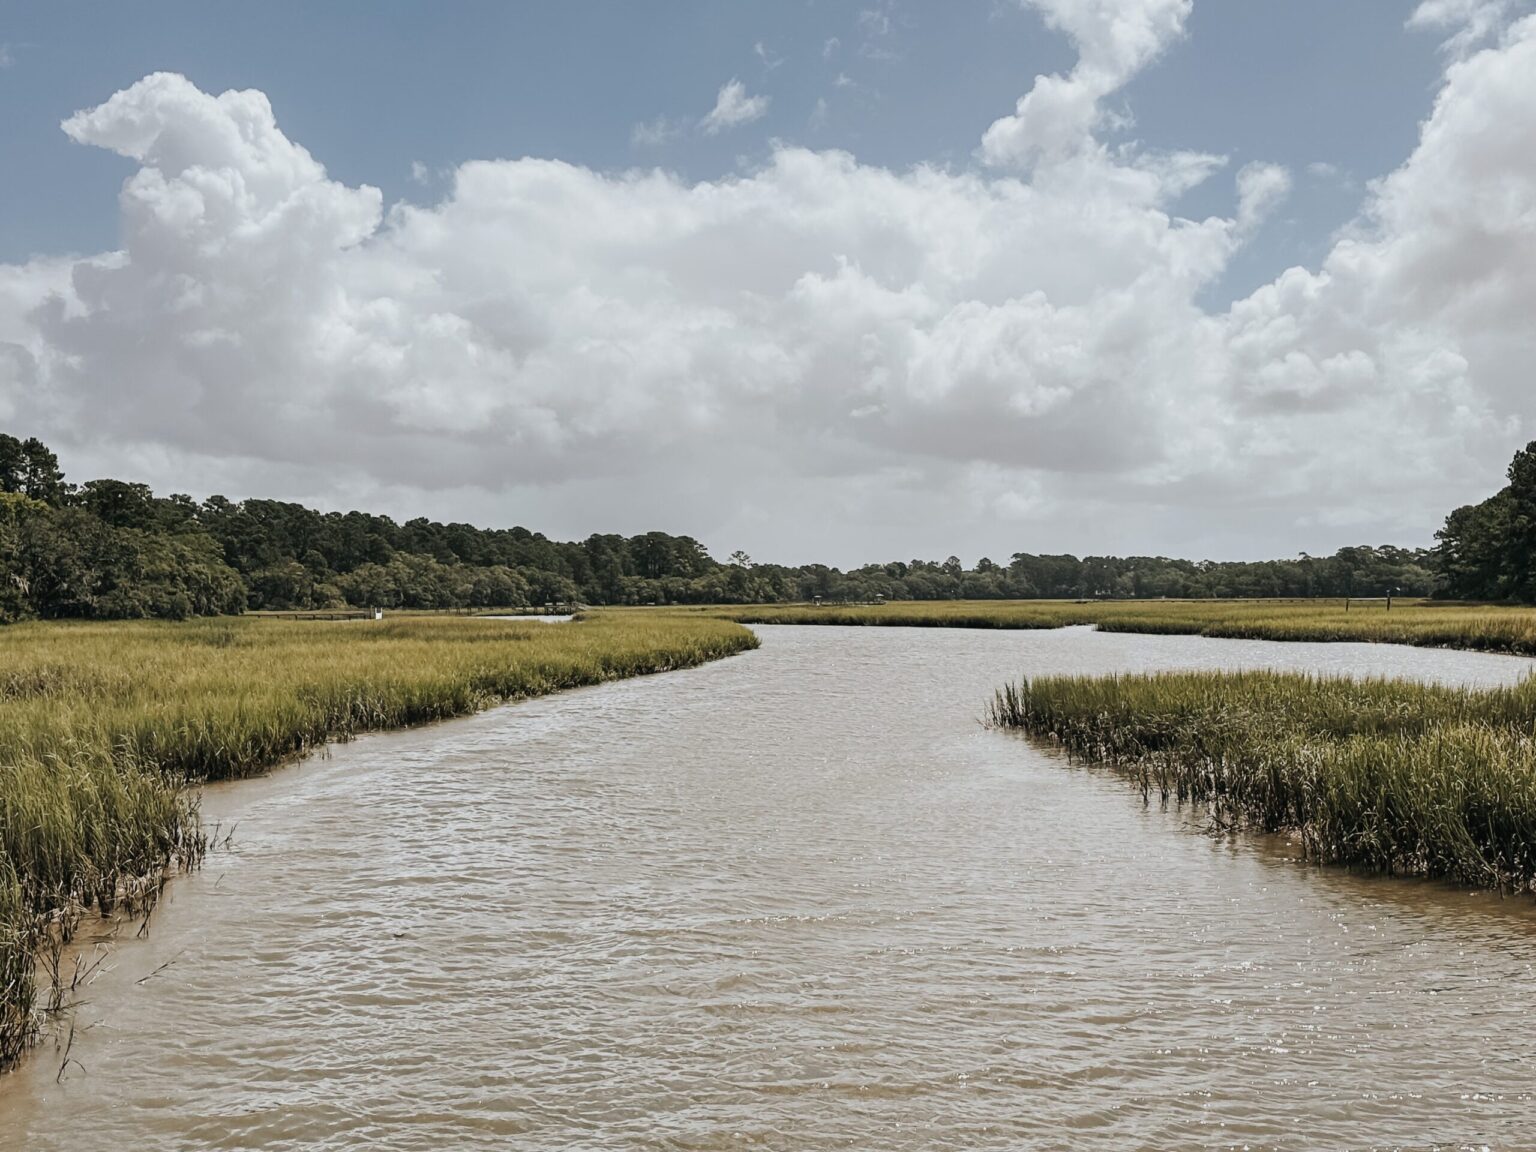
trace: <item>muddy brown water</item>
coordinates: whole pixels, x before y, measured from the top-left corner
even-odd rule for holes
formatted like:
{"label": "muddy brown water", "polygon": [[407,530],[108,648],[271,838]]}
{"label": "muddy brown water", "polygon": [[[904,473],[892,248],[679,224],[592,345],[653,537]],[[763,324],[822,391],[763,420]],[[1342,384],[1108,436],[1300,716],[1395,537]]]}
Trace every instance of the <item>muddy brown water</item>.
{"label": "muddy brown water", "polygon": [[262,780],[210,789],[204,811],[236,834],[201,872],[172,884],[144,940],[120,943],[83,995],[68,1058],[51,1042],[0,1084],[0,1148],[33,1150],[158,1149],[991,1149],[1536,1147],[1536,902],[1305,867],[1284,843],[1210,838],[1191,816],[1144,806],[1133,787],[977,723],[992,687],[1017,673],[1256,665],[1498,684],[1528,673],[1529,660],[1381,646],[1277,644],[1091,633],[763,627],[763,649],[700,669],[575,692],[416,731],[370,737]]}

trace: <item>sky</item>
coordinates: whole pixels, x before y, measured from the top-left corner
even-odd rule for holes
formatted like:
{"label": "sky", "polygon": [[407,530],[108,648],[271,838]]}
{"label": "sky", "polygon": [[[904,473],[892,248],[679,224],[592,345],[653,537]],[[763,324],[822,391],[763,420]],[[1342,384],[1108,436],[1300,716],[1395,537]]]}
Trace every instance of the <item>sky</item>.
{"label": "sky", "polygon": [[767,561],[838,563],[1060,551],[1240,559],[1323,553],[1351,543],[1428,544],[1447,511],[1499,488],[1510,455],[1536,434],[1536,324],[1536,17],[1528,0],[968,0],[484,3],[0,3],[0,429],[49,441],[75,480],[108,475],[202,496],[215,492],[537,530],[558,538],[664,529]]}

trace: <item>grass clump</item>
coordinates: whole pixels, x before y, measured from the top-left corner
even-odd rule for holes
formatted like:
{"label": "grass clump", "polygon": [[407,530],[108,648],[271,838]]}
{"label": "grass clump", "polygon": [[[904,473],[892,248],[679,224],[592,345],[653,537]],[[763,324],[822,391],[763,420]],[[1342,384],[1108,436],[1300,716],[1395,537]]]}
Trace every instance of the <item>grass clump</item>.
{"label": "grass clump", "polygon": [[1443,878],[1474,886],[1529,891],[1536,887],[1536,679],[1508,688],[1470,689],[1382,680],[1356,680],[1267,671],[1029,678],[999,689],[988,711],[992,724],[1056,740],[1073,756],[1111,765],[1138,783],[1145,798],[1207,806],[1218,827],[1296,834],[1308,857],[1322,863],[1357,865],[1391,874]]}
{"label": "grass clump", "polygon": [[22,624],[0,629],[0,1069],[18,1059],[38,1025],[36,962],[43,949],[63,946],[83,910],[144,909],[152,902],[169,870],[198,863],[205,846],[197,815],[196,783],[251,775],[324,744],[365,732],[464,715],[494,704],[608,680],[692,666],[754,647],[755,636],[725,620],[654,615],[598,618],[560,625],[453,618],[406,618],[379,623],[221,619],[189,623],[150,622]]}
{"label": "grass clump", "polygon": [[1501,605],[1460,604],[1422,600],[1395,600],[1389,611],[1384,601],[1294,600],[1083,601],[924,601],[855,606],[804,605],[709,609],[712,614],[744,623],[1024,629],[1050,629],[1083,624],[1111,632],[1203,635],[1212,637],[1315,642],[1377,642],[1536,655],[1536,609]]}

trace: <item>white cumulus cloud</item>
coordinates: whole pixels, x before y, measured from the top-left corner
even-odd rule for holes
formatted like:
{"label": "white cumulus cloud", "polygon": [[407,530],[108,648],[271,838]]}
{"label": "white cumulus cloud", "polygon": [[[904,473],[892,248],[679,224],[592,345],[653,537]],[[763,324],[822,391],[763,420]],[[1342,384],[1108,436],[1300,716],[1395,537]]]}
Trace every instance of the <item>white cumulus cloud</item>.
{"label": "white cumulus cloud", "polygon": [[[1536,19],[1508,27],[1495,48],[1454,60],[1412,156],[1371,190],[1359,218],[1316,269],[1293,268],[1226,310],[1202,307],[1203,294],[1291,186],[1283,168],[1252,163],[1227,179],[1230,213],[1192,221],[1173,214],[1177,193],[1219,172],[1220,158],[1110,148],[1097,139],[1098,112],[1071,113],[1072,133],[1010,128],[1002,168],[883,170],[841,152],[778,146],[755,171],[695,184],[653,169],[611,175],[550,159],[464,163],[434,203],[384,205],[377,189],[344,185],[282,130],[260,92],[203,93],[183,77],[157,73],[64,122],[70,137],[136,162],[120,194],[121,248],[98,256],[0,266],[0,418],[55,442],[78,477],[109,471],[184,490],[272,495],[540,528],[562,534],[661,527],[787,561],[1067,549],[1254,555],[1366,540],[1424,540],[1450,504],[1492,488],[1512,448],[1536,433],[1528,366],[1536,357]],[[1041,4],[1081,50],[1080,75],[1097,102],[1181,34],[1189,4],[1170,0]]]}
{"label": "white cumulus cloud", "polygon": [[1098,145],[1093,136],[1105,116],[1100,101],[1120,88],[1182,35],[1194,0],[1019,0],[1040,13],[1047,25],[1066,34],[1079,49],[1079,61],[1068,75],[1039,76],[1031,90],[1020,99],[1013,115],[995,121],[983,137],[981,152],[987,163],[999,166],[1028,166],[1041,161],[1057,161]]}

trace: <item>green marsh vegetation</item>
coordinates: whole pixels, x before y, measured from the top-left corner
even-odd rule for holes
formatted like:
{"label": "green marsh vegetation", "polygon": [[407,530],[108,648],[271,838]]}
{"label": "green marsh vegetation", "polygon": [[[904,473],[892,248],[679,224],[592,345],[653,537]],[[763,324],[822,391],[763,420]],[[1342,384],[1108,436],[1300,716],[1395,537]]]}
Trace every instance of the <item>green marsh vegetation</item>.
{"label": "green marsh vegetation", "polygon": [[39,955],[58,954],[83,912],[147,911],[170,870],[197,864],[207,846],[197,813],[197,782],[246,776],[353,734],[464,715],[497,703],[620,678],[693,666],[757,646],[752,633],[728,621],[652,613],[557,624],[425,617],[335,623],[238,618],[190,622],[30,623],[0,629],[0,1069],[14,1062],[34,1035],[41,1011],[36,976]]}
{"label": "green marsh vegetation", "polygon": [[1443,878],[1474,886],[1525,891],[1536,887],[1536,678],[1506,689],[1474,690],[1393,681],[1336,679],[1280,672],[1183,672],[1109,677],[1041,677],[1002,687],[990,706],[991,723],[1056,741],[1073,757],[1111,765],[1140,786],[1144,797],[1206,806],[1217,827],[1295,835],[1309,858],[1321,863],[1357,865],[1391,874]]}
{"label": "green marsh vegetation", "polygon": [[1384,600],[1301,600],[1233,601],[955,601],[854,606],[770,606],[755,608],[715,608],[712,613],[743,623],[774,624],[867,625],[1017,629],[1050,629],[1084,624],[1113,632],[1204,635],[1209,637],[1322,642],[1379,642],[1536,655],[1536,609],[1499,605],[1470,605],[1424,600],[1394,600],[1389,611]]}

